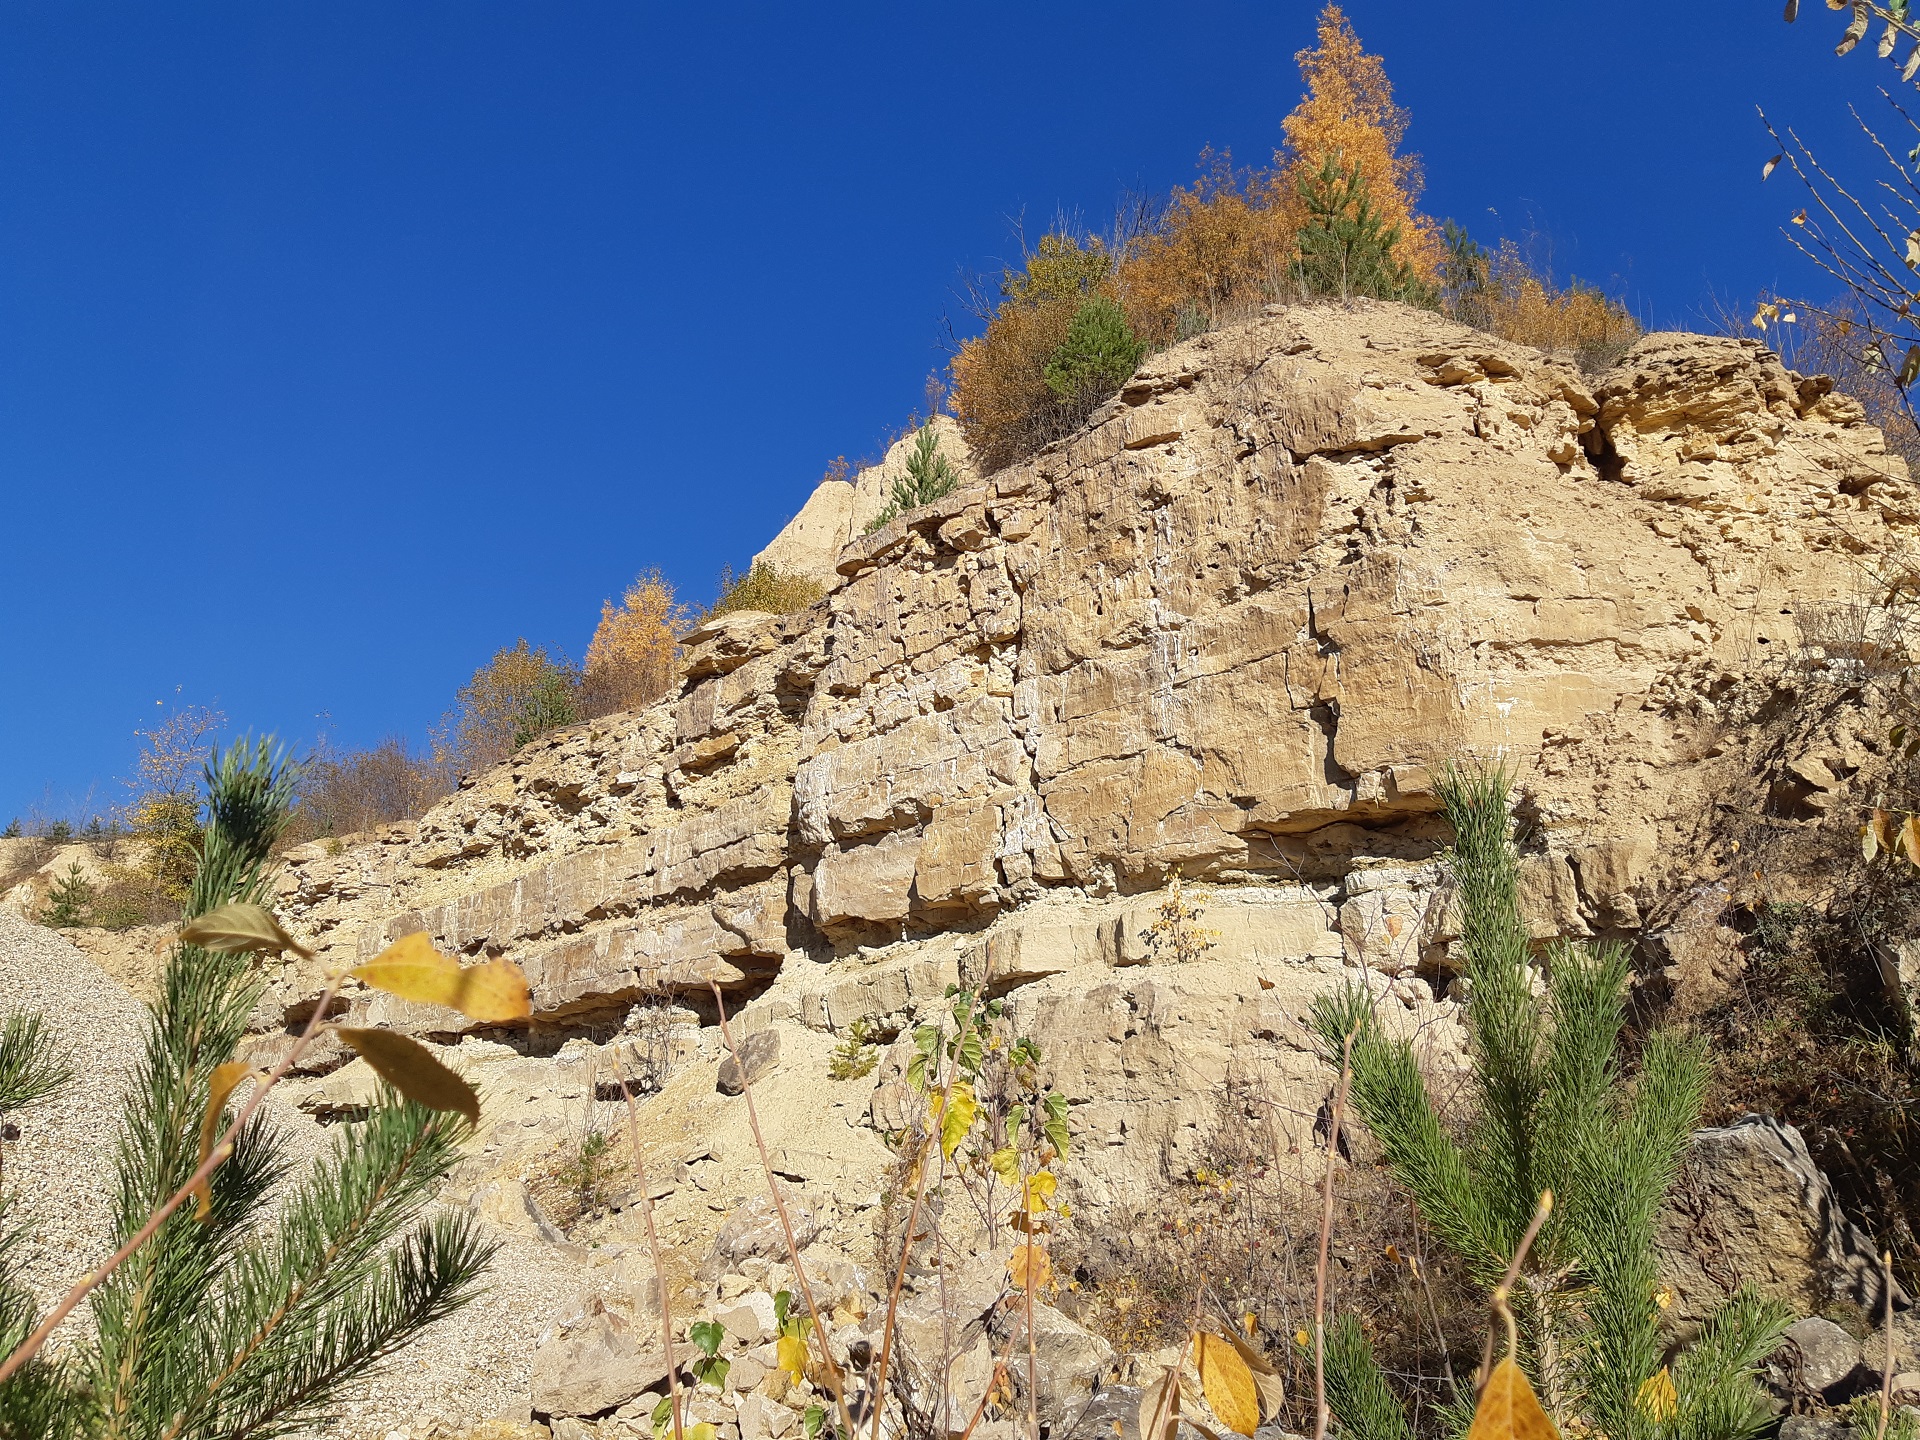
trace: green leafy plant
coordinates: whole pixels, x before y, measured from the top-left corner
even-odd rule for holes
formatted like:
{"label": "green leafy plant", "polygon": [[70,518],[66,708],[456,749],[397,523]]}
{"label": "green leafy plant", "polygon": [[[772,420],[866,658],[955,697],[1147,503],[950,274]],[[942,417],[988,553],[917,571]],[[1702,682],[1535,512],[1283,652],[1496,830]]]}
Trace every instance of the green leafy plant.
{"label": "green leafy plant", "polygon": [[64,876],[57,878],[49,888],[47,905],[40,914],[39,924],[51,928],[69,928],[87,924],[97,892],[96,888],[86,877],[78,861],[73,861]]}
{"label": "green leafy plant", "polygon": [[866,531],[870,533],[884,526],[903,513],[930,504],[952,492],[959,484],[959,474],[939,447],[939,435],[930,421],[918,430],[905,462],[905,474],[893,481],[888,504],[867,524]]}
{"label": "green leafy plant", "polygon": [[554,664],[543,671],[528,690],[514,716],[515,726],[511,742],[512,748],[517,749],[553,729],[577,722],[581,718],[576,701],[577,680],[570,668]]}
{"label": "green leafy plant", "polygon": [[1337,154],[1329,154],[1318,173],[1303,177],[1298,188],[1308,216],[1297,236],[1293,272],[1296,285],[1307,295],[1341,298],[1367,297],[1421,304],[1430,303],[1433,298],[1409,264],[1394,257],[1400,230],[1384,221],[1374,207],[1359,168],[1343,166]]}
{"label": "green leafy plant", "polygon": [[1095,294],[1082,303],[1069,326],[1064,340],[1042,370],[1048,389],[1059,403],[1090,407],[1118,389],[1135,372],[1147,350],[1146,344],[1135,337],[1123,310],[1111,298]]}
{"label": "green leafy plant", "polygon": [[700,1353],[688,1367],[696,1382],[723,1389],[730,1369],[730,1362],[718,1354],[726,1333],[724,1328],[718,1321],[708,1320],[691,1323],[688,1328],[688,1339]]}
{"label": "green leafy plant", "polygon": [[[1548,951],[1545,995],[1536,999],[1531,947],[1520,913],[1517,852],[1509,830],[1509,779],[1497,772],[1448,772],[1439,794],[1457,840],[1450,857],[1471,989],[1466,1011],[1475,1101],[1456,1131],[1431,1097],[1410,1044],[1386,1037],[1366,993],[1352,987],[1321,999],[1312,1019],[1329,1060],[1337,1063],[1350,1045],[1351,1101],[1436,1236],[1463,1260],[1477,1285],[1496,1286],[1533,1225],[1538,1197],[1550,1191],[1555,1202],[1513,1295],[1518,1323],[1517,1362],[1534,1378],[1559,1424],[1575,1418],[1616,1440],[1746,1440],[1767,1418],[1752,1372],[1791,1318],[1783,1306],[1743,1290],[1729,1299],[1669,1368],[1664,1364],[1654,1246],[1654,1219],[1701,1107],[1707,1072],[1701,1045],[1657,1030],[1642,1044],[1638,1075],[1629,1084],[1618,1059],[1629,963],[1622,947],[1556,944]],[[1377,1402],[1385,1384],[1363,1340],[1328,1346],[1328,1393],[1343,1426],[1359,1440],[1410,1440],[1404,1412]]]}
{"label": "green leafy plant", "polygon": [[872,1072],[878,1064],[879,1050],[872,1040],[872,1022],[870,1017],[860,1016],[851,1023],[846,1034],[832,1052],[829,1063],[829,1077],[837,1081],[863,1078]]}
{"label": "green leafy plant", "polygon": [[[9,1233],[0,1244],[0,1436],[21,1440],[101,1434],[186,1440],[277,1435],[336,1415],[340,1393],[469,1298],[493,1251],[466,1215],[425,1213],[478,1110],[473,1091],[414,1042],[387,1030],[353,1029],[323,1022],[344,975],[333,976],[291,1054],[265,1074],[233,1056],[265,985],[252,956],[299,948],[260,903],[270,891],[269,863],[293,806],[294,774],[265,743],[235,745],[207,765],[207,817],[181,931],[148,1014],[146,1045],[125,1099],[112,1222],[115,1255],[78,1281],[43,1319],[10,1271]],[[355,1047],[390,1085],[363,1123],[340,1127],[331,1148],[291,1183],[288,1138],[268,1123],[261,1100],[311,1042],[328,1029]],[[463,969],[415,934],[353,973],[392,993],[498,1016],[526,1014],[525,979],[493,962]],[[92,1328],[50,1356],[43,1347],[56,1327],[90,1296]],[[252,1096],[232,1110],[228,1102],[251,1080]]]}
{"label": "green leafy plant", "polygon": [[0,830],[0,839],[20,839],[23,833],[20,820],[14,816],[3,830]]}

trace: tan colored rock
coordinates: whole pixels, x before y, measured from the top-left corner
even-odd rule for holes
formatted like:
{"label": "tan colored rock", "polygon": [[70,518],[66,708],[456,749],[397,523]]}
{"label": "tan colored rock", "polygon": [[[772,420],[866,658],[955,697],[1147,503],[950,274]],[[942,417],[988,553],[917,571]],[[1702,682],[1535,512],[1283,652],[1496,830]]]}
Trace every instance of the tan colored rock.
{"label": "tan colored rock", "polygon": [[[1007,991],[1088,1137],[1068,1176],[1085,1202],[1119,1203],[1162,1167],[1190,1159],[1224,1092],[1257,1074],[1274,1104],[1315,1111],[1328,1081],[1301,1025],[1314,996],[1349,976],[1375,987],[1444,1066],[1459,1063],[1455,1010],[1433,993],[1454,967],[1433,777],[1449,759],[1503,759],[1516,774],[1530,837],[1522,883],[1534,936],[1632,935],[1673,918],[1659,903],[1693,884],[1700,819],[1754,768],[1724,743],[1724,696],[1773,684],[1760,656],[1794,650],[1859,589],[1859,553],[1912,541],[1920,500],[1859,409],[1745,341],[1655,334],[1594,383],[1563,362],[1402,306],[1285,308],[1161,352],[1075,436],[866,535],[883,477],[862,475],[836,549],[840,496],[830,496],[790,536],[836,584],[830,597],[799,616],[727,615],[692,636],[683,688],[643,713],[568,727],[474,778],[425,817],[334,854],[298,851],[279,887],[282,909],[319,958],[270,969],[272,1004],[291,1015],[328,963],[364,956],[411,927],[462,953],[518,958],[534,982],[534,1038],[611,1024],[660,986],[707,1014],[715,981],[746,1025],[805,1027],[823,1056],[860,1016],[889,1036],[920,1021],[961,980]],[[1198,962],[1174,968],[1149,944],[1158,889],[1177,866],[1219,936]],[[699,1107],[719,1058],[711,1045],[646,1105],[691,1127],[730,1123]],[[778,1144],[799,1174],[833,1175],[855,1143],[800,1116]],[[1830,805],[1854,759],[1823,741],[1781,783]],[[848,1113],[892,1113],[893,1058],[848,1098]],[[437,1034],[459,1021],[392,1008],[386,1022]],[[864,1150],[849,1174],[877,1175],[885,1153]]]}

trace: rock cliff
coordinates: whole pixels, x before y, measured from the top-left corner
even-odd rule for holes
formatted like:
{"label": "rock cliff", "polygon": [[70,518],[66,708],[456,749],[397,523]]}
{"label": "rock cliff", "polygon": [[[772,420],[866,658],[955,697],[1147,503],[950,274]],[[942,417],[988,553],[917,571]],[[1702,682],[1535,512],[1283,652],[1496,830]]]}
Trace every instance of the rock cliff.
{"label": "rock cliff", "polygon": [[[1920,498],[1855,403],[1747,341],[1653,334],[1604,377],[1419,311],[1363,304],[1283,309],[1158,354],[1074,437],[868,535],[835,518],[855,492],[830,481],[772,549],[814,552],[830,593],[800,615],[728,614],[688,636],[683,687],[650,709],[557,731],[464,786],[418,824],[296,852],[279,886],[285,920],[320,956],[281,973],[259,1026],[273,1032],[305,1017],[320,971],[423,928],[450,952],[516,958],[531,980],[536,1015],[525,1032],[469,1034],[460,1016],[359,993],[355,1015],[442,1042],[490,1090],[487,1156],[468,1176],[476,1206],[512,1225],[545,1224],[497,1186],[556,1127],[520,1094],[553,1073],[589,1109],[615,1073],[657,1089],[642,1113],[667,1174],[661,1211],[683,1275],[725,1246],[721,1222],[760,1187],[743,1114],[714,1084],[720,1056],[708,986],[717,983],[746,1034],[770,1031],[763,1096],[769,1142],[833,1243],[859,1254],[892,1157],[875,1135],[899,1123],[904,1040],[868,1079],[828,1080],[828,1050],[860,1018],[886,1043],[962,981],[1005,995],[1071,1105],[1077,1144],[1065,1178],[1077,1204],[1116,1207],[1186,1167],[1223,1104],[1261,1107],[1302,1155],[1328,1082],[1300,1023],[1310,999],[1344,974],[1365,977],[1442,1068],[1461,1053],[1433,776],[1452,759],[1505,762],[1520,785],[1530,923],[1538,935],[1649,937],[1712,870],[1712,801],[1752,776],[1725,702],[1816,653],[1810,638],[1867,590],[1872,557],[1905,547],[1920,522]],[[1175,875],[1212,938],[1181,957],[1163,915]],[[310,1081],[317,1104],[351,1102],[350,1070]]]}

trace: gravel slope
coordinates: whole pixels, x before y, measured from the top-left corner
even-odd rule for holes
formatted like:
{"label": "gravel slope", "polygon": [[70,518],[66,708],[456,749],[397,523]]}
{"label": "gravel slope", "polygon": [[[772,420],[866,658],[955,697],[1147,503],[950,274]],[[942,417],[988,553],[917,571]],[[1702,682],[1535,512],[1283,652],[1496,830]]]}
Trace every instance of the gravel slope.
{"label": "gravel slope", "polygon": [[[142,1047],[145,1007],[76,947],[54,932],[0,912],[0,1015],[24,1009],[43,1013],[57,1046],[80,1078],[50,1100],[10,1118],[21,1136],[4,1147],[4,1183],[17,1197],[14,1215],[30,1232],[21,1270],[43,1305],[58,1297],[76,1276],[107,1254],[108,1201],[122,1089]],[[583,1266],[565,1252],[526,1237],[494,1233],[504,1243],[479,1299],[405,1350],[366,1384],[365,1393],[327,1435],[337,1440],[446,1433],[463,1424],[496,1417],[526,1418],[534,1340],[560,1304],[580,1289]],[[296,1164],[326,1145],[326,1132],[306,1115],[268,1100],[290,1137]],[[68,1321],[67,1333],[84,1333],[84,1312]]]}

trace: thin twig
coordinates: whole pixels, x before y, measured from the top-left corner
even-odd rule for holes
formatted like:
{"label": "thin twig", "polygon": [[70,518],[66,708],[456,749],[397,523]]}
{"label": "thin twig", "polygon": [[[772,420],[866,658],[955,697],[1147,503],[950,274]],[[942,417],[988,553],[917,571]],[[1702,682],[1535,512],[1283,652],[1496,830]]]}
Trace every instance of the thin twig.
{"label": "thin twig", "polygon": [[912,1247],[915,1242],[919,1217],[931,1169],[931,1156],[926,1152],[933,1138],[930,1134],[923,1143],[918,1163],[920,1172],[909,1214],[901,1254],[890,1289],[874,1386],[875,1406],[872,1440],[880,1440],[882,1413],[885,1401],[885,1388],[896,1326],[899,1300]]}
{"label": "thin twig", "polygon": [[157,1232],[171,1214],[193,1195],[196,1188],[232,1155],[236,1136],[266,1098],[266,1094],[282,1079],[323,1027],[324,1017],[346,973],[332,975],[307,1025],[285,1057],[255,1087],[251,1096],[210,1150],[208,1156],[168,1199],[155,1209],[140,1229],[99,1267],[82,1276],[36,1328],[0,1365],[0,1386],[4,1384],[37,1353],[58,1326],[96,1288]]}
{"label": "thin twig", "polygon": [[1885,1440],[1890,1420],[1894,1364],[1893,1296],[1894,1288],[1891,1250],[1883,1252],[1882,1266],[1885,1297],[1885,1319],[1886,1341],[1885,1362],[1881,1392],[1881,1405],[1876,1427],[1875,1440]]}
{"label": "thin twig", "polygon": [[637,1109],[624,1075],[618,1075],[620,1090],[627,1111],[633,1169],[637,1180],[661,1309],[662,1361],[666,1367],[675,1440],[683,1440],[680,1391],[673,1354],[673,1342],[668,1284],[657,1236],[653,1207],[641,1147]]}
{"label": "thin twig", "polygon": [[[1552,1190],[1542,1191],[1533,1219],[1524,1234],[1501,1281],[1492,1292],[1492,1307],[1495,1315],[1504,1322],[1508,1346],[1507,1353],[1510,1359],[1517,1348],[1517,1332],[1516,1323],[1507,1302],[1527,1253],[1553,1208]],[[1476,1384],[1476,1395],[1484,1388],[1491,1374],[1494,1333],[1490,1327]]]}
{"label": "thin twig", "polygon": [[1351,1058],[1355,1032],[1350,1030],[1343,1040],[1341,1068],[1331,1107],[1327,1158],[1322,1187],[1322,1213],[1316,1264],[1313,1350],[1315,1381],[1315,1423],[1314,1440],[1325,1440],[1330,1417],[1326,1399],[1324,1354],[1326,1295],[1334,1205],[1333,1198],[1334,1173],[1337,1165],[1342,1115],[1351,1076]]}
{"label": "thin twig", "polygon": [[1027,1347],[1028,1368],[1026,1379],[1030,1440],[1040,1440],[1037,1412],[1037,1384],[1036,1347],[1034,1334],[1033,1291],[1037,1282],[1035,1246],[1031,1197],[1031,1176],[1022,1175],[1022,1202],[1024,1209],[1026,1252],[1022,1286]]}
{"label": "thin twig", "polygon": [[715,998],[724,1042],[740,1071],[743,1097],[746,1101],[749,1121],[772,1200],[781,1225],[790,1262],[810,1315],[823,1362],[840,1416],[843,1434],[851,1440],[855,1434],[841,1373],[833,1358],[825,1324],[804,1271],[790,1219],[774,1173],[752,1096],[752,1088],[746,1064],[733,1040],[722,994],[716,981],[709,979],[710,988]]}

